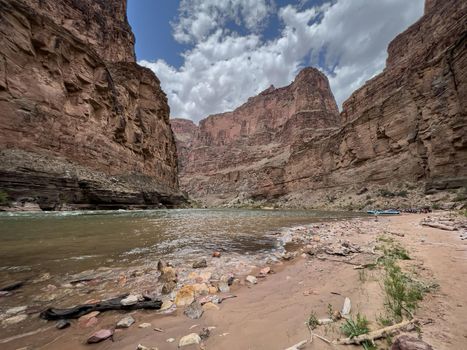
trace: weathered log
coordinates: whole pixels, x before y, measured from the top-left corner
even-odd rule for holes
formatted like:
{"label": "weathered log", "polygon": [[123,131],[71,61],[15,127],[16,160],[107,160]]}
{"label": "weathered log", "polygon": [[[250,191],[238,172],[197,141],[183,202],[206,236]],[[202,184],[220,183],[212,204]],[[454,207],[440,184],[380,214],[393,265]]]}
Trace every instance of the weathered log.
{"label": "weathered log", "polygon": [[70,308],[64,309],[50,308],[40,313],[40,318],[47,320],[72,319],[78,318],[93,311],[99,311],[101,312],[111,310],[125,310],[148,309],[160,309],[162,304],[162,300],[154,300],[138,302],[132,305],[122,305],[120,301],[128,295],[124,295],[119,297],[107,300],[94,304],[86,304],[80,305]]}

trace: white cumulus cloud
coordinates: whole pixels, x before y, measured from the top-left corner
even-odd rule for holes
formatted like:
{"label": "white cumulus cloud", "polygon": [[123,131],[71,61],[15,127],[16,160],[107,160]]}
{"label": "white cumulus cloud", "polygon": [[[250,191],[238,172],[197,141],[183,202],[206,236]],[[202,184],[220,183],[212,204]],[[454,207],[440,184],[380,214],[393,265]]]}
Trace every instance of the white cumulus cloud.
{"label": "white cumulus cloud", "polygon": [[[339,0],[313,7],[311,1],[303,2],[301,6],[290,5],[278,8],[270,0],[182,0],[179,17],[173,24],[175,40],[192,45],[183,54],[184,61],[179,69],[162,60],[138,62],[155,72],[168,96],[172,117],[183,117],[197,121],[209,115],[234,109],[270,85],[281,86],[289,84],[301,68],[310,65],[320,68],[328,75],[333,92],[339,105],[357,88],[384,68],[387,45],[394,37],[418,19],[423,12],[423,0]],[[278,37],[268,40],[264,40],[262,33],[270,16],[278,16],[281,26]],[[242,34],[229,28],[225,24],[232,21],[244,29]]]}

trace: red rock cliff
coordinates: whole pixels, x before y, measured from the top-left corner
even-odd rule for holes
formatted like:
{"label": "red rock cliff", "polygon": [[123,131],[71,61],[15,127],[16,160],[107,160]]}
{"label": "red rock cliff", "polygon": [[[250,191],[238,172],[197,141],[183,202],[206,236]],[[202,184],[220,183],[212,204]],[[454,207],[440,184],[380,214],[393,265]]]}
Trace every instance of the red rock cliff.
{"label": "red rock cliff", "polygon": [[[355,193],[367,186],[386,186],[398,188],[402,186],[423,186],[428,193],[434,190],[465,187],[467,183],[466,50],[467,3],[461,0],[429,0],[426,6],[424,16],[389,44],[387,65],[382,73],[369,81],[344,102],[339,124],[332,96],[323,77],[320,84],[304,84],[303,94],[292,93],[295,83],[276,92],[266,91],[233,112],[207,118],[200,123],[199,135],[185,161],[187,165],[181,176],[181,183],[193,197],[209,203],[223,203],[236,197],[251,198],[282,198],[283,202],[301,206],[315,204],[345,193]],[[297,118],[304,111],[313,118]],[[278,99],[267,100],[270,93]]]}
{"label": "red rock cliff", "polygon": [[[226,200],[241,192],[251,193],[271,184],[283,182],[284,168],[289,160],[292,144],[298,140],[306,139],[319,132],[339,125],[339,116],[336,104],[331,92],[328,81],[324,74],[313,68],[306,68],[299,73],[293,83],[286,87],[276,89],[272,86],[233,111],[208,117],[200,122],[199,128],[193,128],[193,124],[187,121],[177,120],[172,121],[180,152],[181,179],[182,187],[196,198],[205,197]],[[269,196],[281,191],[273,185],[268,190]]]}
{"label": "red rock cliff", "polygon": [[157,78],[151,71],[136,64],[133,49],[134,38],[126,18],[126,2],[121,0],[0,0],[0,188],[8,193],[12,200],[37,202],[44,209],[59,209],[65,207],[126,207],[131,205],[148,206],[163,204],[171,205],[181,200],[178,189],[176,149],[169,121],[169,109],[166,97]]}

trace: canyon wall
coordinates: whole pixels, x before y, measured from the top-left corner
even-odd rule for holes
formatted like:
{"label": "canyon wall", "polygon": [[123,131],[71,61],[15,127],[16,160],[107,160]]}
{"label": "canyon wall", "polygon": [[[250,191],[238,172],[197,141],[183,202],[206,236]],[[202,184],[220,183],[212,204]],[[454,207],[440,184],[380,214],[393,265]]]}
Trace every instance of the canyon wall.
{"label": "canyon wall", "polygon": [[[264,108],[260,102],[248,112],[243,106],[228,115],[209,117],[202,121],[192,147],[181,159],[184,169],[181,175],[181,183],[192,197],[210,204],[217,204],[244,198],[275,200],[295,206],[312,206],[334,202],[335,198],[345,196],[354,201],[370,188],[389,189],[406,193],[405,189],[422,188],[424,194],[442,190],[465,188],[467,184],[466,44],[467,4],[460,0],[429,0],[421,19],[395,38],[389,45],[385,70],[356,91],[344,102],[339,124],[337,117],[320,118],[321,110],[315,109],[313,119],[326,120],[331,123],[316,124],[318,128],[304,132],[302,128],[309,128],[308,124],[294,123],[288,132],[284,132],[286,123],[281,127],[272,120],[268,132],[259,143],[254,141],[257,137],[244,132],[243,123],[255,123]],[[237,146],[229,150],[222,143],[226,141]],[[326,113],[337,113],[334,109],[325,108]],[[295,105],[295,99],[291,96],[290,104]],[[310,83],[309,90],[318,89]],[[261,98],[261,94],[246,104]],[[248,145],[254,145],[257,150],[251,149]]]}
{"label": "canyon wall", "polygon": [[8,195],[10,200],[18,203],[32,202],[47,210],[74,208],[118,208],[175,205],[184,200],[178,189],[176,148],[169,122],[169,109],[165,93],[161,90],[159,81],[152,71],[135,64],[134,38],[126,17],[126,0],[0,0],[0,189]]}
{"label": "canyon wall", "polygon": [[283,192],[281,185],[284,181],[285,169],[291,155],[293,144],[298,140],[305,140],[339,126],[339,113],[326,76],[314,68],[306,68],[299,73],[293,83],[288,86],[276,89],[272,86],[249,100],[234,111],[210,116],[200,122],[199,128],[189,120],[175,119],[171,121],[178,145],[181,174],[181,187],[196,199],[202,198],[214,203],[221,201],[227,201],[240,194],[250,195],[266,188],[264,195],[274,196]]}

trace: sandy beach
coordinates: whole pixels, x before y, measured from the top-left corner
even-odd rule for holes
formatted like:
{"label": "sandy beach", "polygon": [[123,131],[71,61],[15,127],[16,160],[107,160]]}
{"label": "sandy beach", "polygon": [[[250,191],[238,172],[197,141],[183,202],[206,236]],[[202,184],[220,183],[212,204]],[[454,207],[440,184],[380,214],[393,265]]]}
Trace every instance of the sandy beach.
{"label": "sandy beach", "polygon": [[[407,249],[411,259],[399,262],[404,271],[409,271],[419,280],[436,287],[426,293],[415,313],[420,329],[420,334],[414,329],[409,333],[413,336],[419,336],[436,349],[463,349],[467,343],[467,330],[465,326],[465,309],[467,305],[467,264],[467,244],[459,236],[459,231],[448,231],[420,225],[420,221],[430,215],[426,214],[406,214],[398,216],[373,219],[359,219],[315,225],[306,229],[313,233],[313,240],[298,250],[294,259],[270,265],[272,271],[253,285],[242,278],[232,285],[229,294],[237,296],[212,307],[206,308],[200,319],[191,319],[184,315],[182,306],[165,314],[141,310],[129,312],[136,322],[128,329],[116,329],[112,339],[90,345],[85,343],[90,334],[101,328],[114,328],[116,323],[128,314],[115,311],[103,313],[97,316],[98,323],[88,328],[81,328],[75,320],[66,330],[56,330],[53,322],[45,322],[40,332],[27,336],[4,338],[0,339],[1,349],[111,349],[134,350],[140,344],[150,349],[155,348],[160,350],[177,348],[180,338],[191,333],[199,333],[210,326],[210,336],[198,345],[191,345],[183,348],[224,349],[285,349],[311,337],[305,323],[312,312],[320,318],[326,318],[330,310],[341,310],[345,297],[350,298],[352,306],[351,315],[361,314],[366,316],[370,322],[370,330],[381,328],[377,321],[385,311],[380,270],[356,269],[358,265],[370,263],[375,259],[374,247],[379,237],[389,237]],[[343,320],[317,327],[314,332],[330,340],[344,337],[339,329]],[[360,252],[341,255],[338,251],[329,250],[343,242],[348,247],[358,247]],[[302,349],[326,349],[331,346],[314,336],[313,341],[306,344]],[[318,254],[302,253],[324,243],[328,246],[328,254]],[[138,328],[143,323],[150,323],[146,328]],[[384,349],[385,343],[380,341],[379,346]],[[353,348],[342,345],[335,348]],[[261,276],[257,270],[252,275]],[[167,342],[172,337],[174,342]]]}

